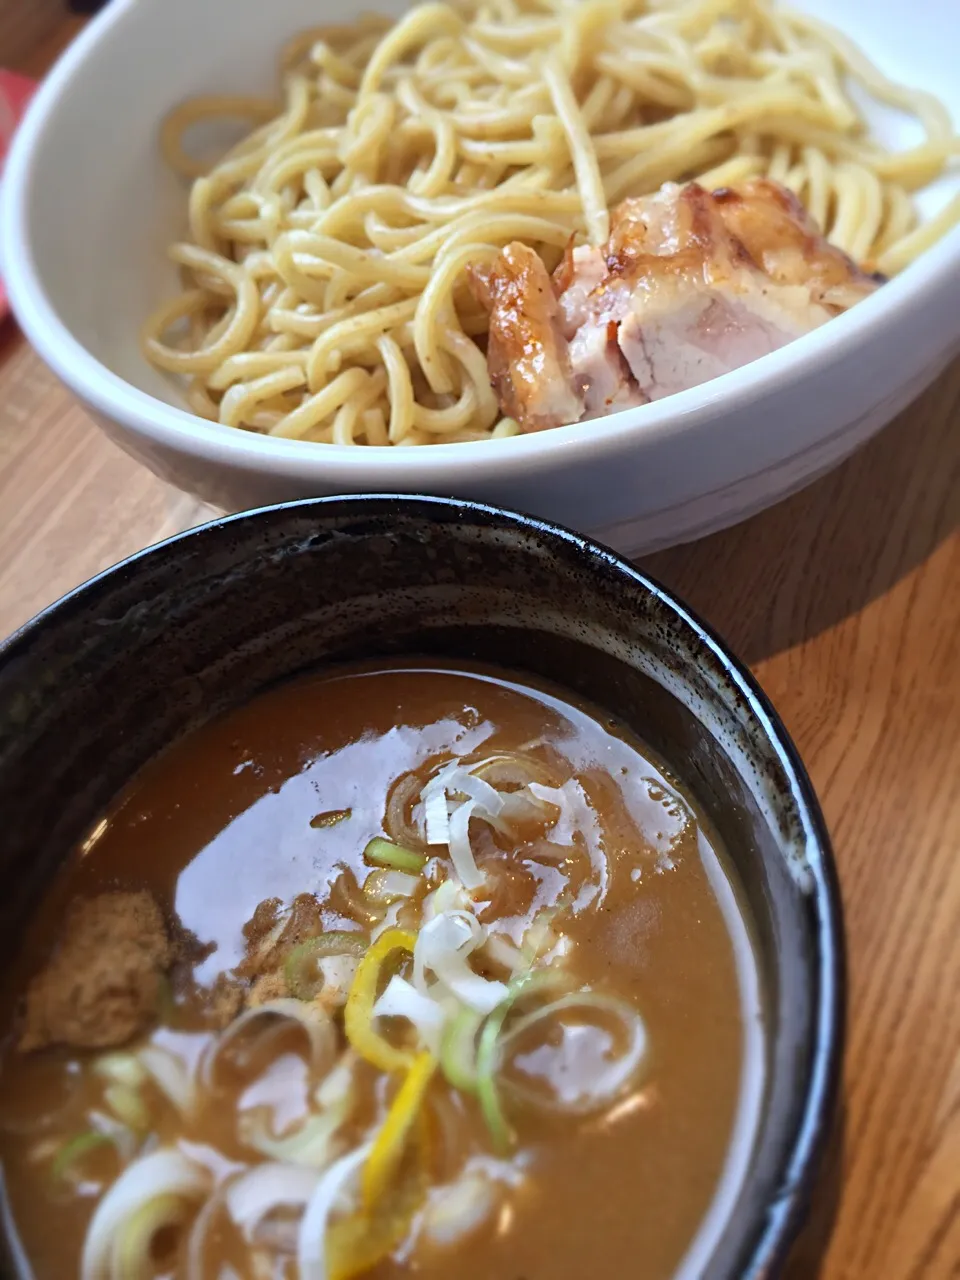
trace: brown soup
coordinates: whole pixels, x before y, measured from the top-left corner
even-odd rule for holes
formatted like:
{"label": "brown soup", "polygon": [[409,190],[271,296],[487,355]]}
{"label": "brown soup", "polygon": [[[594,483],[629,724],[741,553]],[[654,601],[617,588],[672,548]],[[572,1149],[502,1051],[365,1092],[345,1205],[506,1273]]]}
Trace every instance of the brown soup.
{"label": "brown soup", "polygon": [[0,1146],[12,1214],[37,1280],[155,1277],[207,1278],[457,1276],[462,1280],[581,1280],[585,1275],[696,1276],[736,1192],[755,1127],[762,1056],[758,986],[751,947],[727,859],[690,796],[640,742],[605,714],[496,671],[415,664],[342,669],[280,686],[191,734],[145,768],[83,842],[37,912],[15,972],[2,1070]]}

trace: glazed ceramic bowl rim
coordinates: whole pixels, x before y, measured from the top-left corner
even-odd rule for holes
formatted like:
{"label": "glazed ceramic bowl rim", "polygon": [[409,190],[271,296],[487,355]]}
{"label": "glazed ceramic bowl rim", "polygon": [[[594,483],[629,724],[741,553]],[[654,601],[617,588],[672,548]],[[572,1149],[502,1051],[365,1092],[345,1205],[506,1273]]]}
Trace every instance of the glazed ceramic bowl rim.
{"label": "glazed ceramic bowl rim", "polygon": [[815,977],[816,997],[810,1048],[811,1059],[801,1112],[788,1139],[783,1167],[778,1170],[779,1196],[765,1207],[765,1219],[755,1224],[753,1252],[741,1280],[758,1280],[784,1260],[821,1159],[837,1096],[842,1049],[845,994],[845,958],[839,890],[831,846],[820,807],[801,759],[780,718],[752,675],[705,622],[669,591],[610,549],[562,526],[486,504],[445,498],[388,494],[303,499],[224,516],[159,542],[113,565],[57,600],[0,643],[0,665],[15,661],[19,651],[45,630],[59,625],[61,617],[81,611],[105,582],[134,570],[145,560],[167,555],[181,545],[203,540],[212,530],[281,517],[285,513],[369,514],[371,507],[388,504],[403,514],[431,519],[431,512],[452,510],[468,520],[475,514],[491,523],[565,548],[594,566],[598,563],[636,593],[652,596],[675,617],[686,632],[697,640],[697,653],[719,667],[738,693],[784,772],[792,800],[802,821],[811,877],[810,897],[814,918],[814,949],[805,964]]}
{"label": "glazed ceramic bowl rim", "polygon": [[215,424],[148,394],[114,373],[89,352],[62,321],[44,288],[35,258],[33,225],[30,214],[34,170],[56,124],[56,115],[96,48],[140,6],[160,3],[164,0],[113,0],[69,46],[38,91],[13,142],[0,193],[0,257],[12,306],[28,337],[45,360],[74,391],[102,414],[156,443],[208,461],[254,472],[286,467],[308,477],[335,466],[344,486],[375,479],[387,457],[400,487],[420,480],[426,489],[451,481],[465,468],[491,476],[507,464],[520,474],[537,469],[562,450],[563,463],[574,464],[583,456],[614,455],[632,441],[651,440],[683,431],[710,417],[717,404],[729,411],[806,380],[819,363],[831,364],[850,357],[861,346],[897,329],[950,272],[960,270],[960,226],[952,230],[882,289],[827,324],[748,365],[688,391],[604,418],[510,439],[446,444],[442,449],[363,448],[274,438]]}

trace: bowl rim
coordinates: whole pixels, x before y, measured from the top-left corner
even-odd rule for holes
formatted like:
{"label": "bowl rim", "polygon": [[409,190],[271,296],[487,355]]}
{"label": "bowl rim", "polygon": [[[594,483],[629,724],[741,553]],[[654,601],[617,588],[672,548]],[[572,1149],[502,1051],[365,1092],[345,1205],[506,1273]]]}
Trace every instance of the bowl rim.
{"label": "bowl rim", "polygon": [[610,416],[509,438],[445,444],[443,449],[399,449],[393,446],[347,446],[266,436],[211,422],[142,390],[111,371],[83,346],[61,319],[40,279],[29,210],[34,174],[62,103],[107,35],[158,0],[117,0],[99,13],[62,54],[35,94],[13,139],[0,190],[0,256],[12,310],[39,354],[71,389],[102,415],[160,446],[244,471],[284,472],[310,478],[337,472],[338,483],[383,483],[376,475],[386,464],[400,485],[430,486],[469,466],[472,476],[493,477],[508,463],[520,475],[553,462],[570,462],[614,455],[642,440],[660,440],[685,431],[710,418],[718,408],[730,413],[806,380],[821,366],[845,361],[868,339],[892,331],[925,304],[926,295],[945,289],[960,266],[960,225],[953,228],[891,281],[846,312],[768,355],[692,389]]}
{"label": "bowl rim", "polygon": [[738,1280],[767,1280],[783,1264],[801,1226],[833,1126],[839,1098],[846,1014],[846,954],[840,886],[831,841],[816,793],[798,751],[775,708],[754,676],[707,623],[677,596],[619,554],[592,539],[556,523],[490,504],[436,496],[377,493],[299,499],[221,516],[138,551],[67,592],[0,642],[0,668],[16,661],[42,633],[58,625],[63,616],[76,616],[111,580],[136,572],[143,561],[174,555],[179,547],[201,542],[220,530],[281,520],[289,514],[350,514],[395,513],[431,519],[438,513],[455,514],[461,522],[481,517],[486,523],[544,541],[622,581],[626,589],[655,598],[696,642],[696,663],[703,662],[705,653],[730,683],[775,756],[789,786],[791,800],[801,818],[811,875],[808,897],[812,916],[813,948],[805,963],[816,988],[808,1070],[802,1108],[789,1137],[783,1165],[777,1170],[779,1190],[754,1228],[752,1252]]}

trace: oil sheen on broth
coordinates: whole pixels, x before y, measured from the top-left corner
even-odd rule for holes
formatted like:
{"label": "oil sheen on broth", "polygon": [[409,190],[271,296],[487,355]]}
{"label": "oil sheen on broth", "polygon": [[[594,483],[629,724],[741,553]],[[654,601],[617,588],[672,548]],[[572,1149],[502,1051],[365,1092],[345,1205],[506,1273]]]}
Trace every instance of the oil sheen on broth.
{"label": "oil sheen on broth", "polygon": [[697,1255],[735,1186],[752,1130],[761,1037],[756,972],[722,853],[690,801],[645,748],[608,717],[492,670],[412,664],[342,669],[280,686],[185,738],[144,769],[84,842],[37,912],[15,971],[2,1076],[2,1156],[13,1216],[37,1280],[65,1277],[241,1277],[458,1276],[460,1280],[558,1280],[628,1273],[649,1280],[698,1273]]}

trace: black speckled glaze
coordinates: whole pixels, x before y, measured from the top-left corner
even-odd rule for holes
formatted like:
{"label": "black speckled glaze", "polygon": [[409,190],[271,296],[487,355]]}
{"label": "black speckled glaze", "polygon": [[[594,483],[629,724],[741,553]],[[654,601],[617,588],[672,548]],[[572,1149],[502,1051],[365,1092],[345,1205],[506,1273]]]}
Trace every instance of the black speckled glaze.
{"label": "black speckled glaze", "polygon": [[45,883],[111,798],[151,756],[194,724],[272,683],[327,660],[411,653],[477,658],[536,673],[603,705],[628,723],[662,755],[709,813],[738,868],[755,919],[769,1012],[769,1073],[761,1130],[749,1180],[704,1280],[738,1280],[776,1275],[802,1218],[835,1103],[842,1035],[843,961],[839,899],[827,834],[808,780],[780,721],[750,676],[686,608],[616,555],[570,532],[500,510],[455,501],[384,496],[297,502],[223,519],[149,549],[94,579],[40,615],[0,647],[0,811],[3,823],[0,937],[12,941]]}

